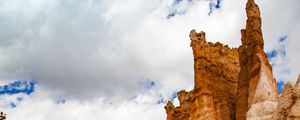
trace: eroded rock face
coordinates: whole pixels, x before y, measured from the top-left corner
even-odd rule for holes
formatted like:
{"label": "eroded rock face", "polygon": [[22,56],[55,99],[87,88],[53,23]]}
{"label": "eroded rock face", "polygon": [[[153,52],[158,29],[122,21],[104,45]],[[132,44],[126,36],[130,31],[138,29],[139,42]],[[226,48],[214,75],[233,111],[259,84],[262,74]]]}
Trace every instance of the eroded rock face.
{"label": "eroded rock face", "polygon": [[234,117],[234,111],[235,107],[234,103],[237,87],[239,68],[238,53],[238,49],[232,48],[232,49],[219,43],[211,44],[213,43],[207,43],[205,37],[205,32],[196,33],[194,29],[190,33],[191,42],[191,46],[193,50],[194,58],[195,85],[192,93],[191,91],[191,102],[192,106],[190,110],[195,111],[191,113],[191,118],[200,118],[196,116],[201,116],[201,118],[205,119],[209,118],[214,119],[218,119],[221,117],[230,120]]}
{"label": "eroded rock face", "polygon": [[170,101],[165,107],[167,114],[167,120],[246,120],[284,120],[288,119],[295,120],[300,120],[300,76],[294,88],[290,83],[285,85],[282,95],[279,97],[277,92],[276,81],[273,76],[272,72],[272,68],[263,49],[264,43],[261,27],[261,21],[260,12],[258,7],[253,0],[248,0],[246,7],[247,19],[246,28],[241,30],[241,37],[242,45],[238,48],[231,48],[218,42],[214,43],[207,42],[205,36],[204,32],[197,33],[194,29],[190,32],[191,46],[193,50],[194,60],[194,79],[195,85],[193,90],[188,92],[183,90],[178,92],[177,95],[181,106],[175,107]]}
{"label": "eroded rock face", "polygon": [[[291,109],[288,114],[288,119],[293,120],[293,119],[296,120],[300,120],[300,74],[298,78],[298,79],[293,91],[293,100],[292,104]],[[286,97],[284,96],[283,96],[281,97]]]}
{"label": "eroded rock face", "polygon": [[295,86],[293,87],[289,82],[284,85],[283,91],[280,97],[279,98],[278,106],[276,110],[276,112],[273,117],[274,120],[300,120],[300,76],[299,74],[298,80]]}
{"label": "eroded rock face", "polygon": [[180,106],[175,108],[173,104],[170,102],[168,102],[166,106],[165,107],[165,108],[167,112],[167,120],[189,120],[190,114],[190,108],[191,104],[190,99],[191,101],[190,97],[190,93],[183,90],[177,93],[178,98],[180,102]]}
{"label": "eroded rock face", "polygon": [[195,83],[194,90],[187,92],[183,90],[177,93],[178,98],[181,106],[175,108],[171,102],[165,107],[167,111],[168,116],[167,120],[203,120],[212,119],[210,120],[218,119],[231,120],[235,118],[235,98],[237,90],[238,83],[239,65],[238,49],[234,48],[230,48],[219,43],[207,43],[205,37],[205,33],[203,32],[197,33],[194,29],[190,33],[191,42],[191,46],[193,50],[195,65],[194,63],[195,79]]}
{"label": "eroded rock face", "polygon": [[278,106],[273,117],[280,120],[284,120],[288,117],[288,113],[290,110],[293,103],[293,87],[290,83],[286,83],[284,87],[281,95],[279,98]]}
{"label": "eroded rock face", "polygon": [[246,29],[241,30],[242,38],[242,45],[239,49],[240,59],[240,66],[241,70],[239,74],[239,84],[236,103],[236,115],[237,120],[252,119],[271,119],[272,116],[277,106],[277,101],[278,97],[276,85],[276,82],[272,74],[272,68],[263,49],[264,43],[261,28],[261,19],[259,10],[258,6],[254,2],[254,0],[248,0],[246,7],[247,15],[248,19],[247,20]]}

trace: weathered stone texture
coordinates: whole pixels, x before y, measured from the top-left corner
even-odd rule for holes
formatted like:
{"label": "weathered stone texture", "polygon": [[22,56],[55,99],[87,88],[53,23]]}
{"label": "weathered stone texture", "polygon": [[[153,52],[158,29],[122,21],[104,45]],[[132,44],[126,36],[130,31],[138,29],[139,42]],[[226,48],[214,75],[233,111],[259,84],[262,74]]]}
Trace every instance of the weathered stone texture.
{"label": "weathered stone texture", "polygon": [[[239,68],[238,53],[238,49],[232,49],[219,43],[207,43],[205,39],[205,32],[197,33],[193,29],[190,34],[191,42],[192,49],[193,47],[195,64],[194,68],[195,74],[195,83],[194,90],[187,92],[183,90],[178,92],[177,95],[181,106],[175,108],[172,103],[167,103],[169,104],[165,107],[167,110],[168,120],[194,120],[217,119],[221,119],[230,120],[235,117],[234,108],[235,110],[235,97],[237,88]],[[168,116],[175,116],[172,119]]]}
{"label": "weathered stone texture", "polygon": [[236,104],[236,120],[253,119],[271,119],[272,116],[277,106],[277,102],[278,96],[277,91],[276,82],[272,74],[272,68],[263,49],[264,42],[263,40],[261,26],[261,19],[259,10],[258,6],[254,2],[254,0],[248,0],[246,7],[247,15],[248,19],[247,20],[246,29],[241,30],[242,38],[242,45],[239,49],[240,59],[240,66],[241,70],[239,74],[239,80]]}
{"label": "weathered stone texture", "polygon": [[[214,119],[225,118],[229,120],[235,116],[234,113],[235,106],[234,104],[237,87],[239,68],[238,53],[238,49],[232,49],[219,43],[207,43],[205,37],[205,32],[196,33],[194,29],[190,33],[191,42],[191,46],[193,50],[194,60],[195,84],[193,92],[191,92],[191,103],[192,105],[191,110],[196,111],[191,113],[191,118],[200,118],[196,116],[198,116],[202,119],[207,119],[209,118]],[[227,112],[221,112],[225,110]]]}
{"label": "weathered stone texture", "polygon": [[165,107],[167,114],[167,120],[250,120],[300,120],[300,75],[294,88],[289,82],[285,86],[282,95],[279,97],[277,92],[276,81],[272,73],[272,68],[264,51],[263,50],[264,42],[261,27],[261,21],[260,12],[258,7],[253,0],[248,0],[246,7],[247,19],[246,28],[241,30],[241,39],[242,45],[238,48],[231,48],[218,42],[214,43],[207,42],[205,36],[204,32],[197,33],[194,29],[190,32],[191,46],[193,50],[194,60],[194,79],[195,85],[193,90],[188,92],[183,90],[178,92],[177,94],[180,104],[177,108],[170,101]]}
{"label": "weathered stone texture", "polygon": [[276,112],[273,117],[274,120],[300,120],[300,74],[299,76],[296,85],[293,87],[289,82],[284,85],[283,91],[280,97],[279,98],[278,106],[276,110]]}

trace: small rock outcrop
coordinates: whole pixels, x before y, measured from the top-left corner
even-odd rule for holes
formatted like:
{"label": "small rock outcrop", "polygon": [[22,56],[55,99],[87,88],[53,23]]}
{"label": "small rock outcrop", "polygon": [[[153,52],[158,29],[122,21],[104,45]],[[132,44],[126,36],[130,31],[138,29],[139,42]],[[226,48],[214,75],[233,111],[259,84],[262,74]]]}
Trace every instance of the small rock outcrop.
{"label": "small rock outcrop", "polygon": [[289,82],[285,86],[281,96],[278,95],[277,90],[276,81],[274,77],[273,78],[272,68],[264,51],[263,52],[264,42],[261,27],[261,19],[259,9],[254,0],[248,0],[246,7],[247,19],[246,28],[241,30],[241,39],[242,45],[238,48],[231,48],[218,42],[214,43],[207,42],[205,36],[204,32],[197,33],[194,29],[190,33],[191,45],[194,57],[194,89],[190,91],[181,90],[177,94],[180,104],[181,105],[176,107],[169,101],[165,107],[167,115],[167,120],[250,120],[300,120],[300,75],[298,81],[294,87]]}
{"label": "small rock outcrop", "polygon": [[285,84],[281,95],[279,98],[278,102],[278,106],[275,113],[273,117],[274,120],[300,120],[300,75],[299,75],[297,83],[293,87],[289,82]]}

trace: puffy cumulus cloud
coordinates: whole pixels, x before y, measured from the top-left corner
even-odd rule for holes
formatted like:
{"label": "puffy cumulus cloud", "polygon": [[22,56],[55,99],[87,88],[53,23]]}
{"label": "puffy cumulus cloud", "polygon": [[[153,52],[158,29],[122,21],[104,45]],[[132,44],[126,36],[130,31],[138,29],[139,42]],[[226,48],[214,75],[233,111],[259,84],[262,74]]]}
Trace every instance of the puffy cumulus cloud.
{"label": "puffy cumulus cloud", "polygon": [[68,99],[63,102],[56,101],[51,98],[51,96],[46,95],[47,92],[40,89],[30,97],[25,99],[21,102],[17,104],[16,108],[1,108],[7,115],[7,120],[51,120],[55,119],[66,120],[81,120],[85,119],[92,120],[97,120],[101,119],[110,120],[116,120],[120,119],[125,120],[137,120],[141,119],[146,120],[161,120],[165,119],[164,108],[163,110],[164,103],[158,104],[155,102],[156,97],[149,94],[140,95],[133,99],[129,101],[125,101],[118,103],[108,103],[102,98],[98,98],[86,101],[87,100],[80,101],[73,99]]}
{"label": "puffy cumulus cloud", "polygon": [[[75,1],[71,0],[63,1],[58,0],[41,2],[33,0],[26,2],[16,0],[11,1],[4,1],[1,5],[1,30],[6,32],[1,32],[1,41],[1,58],[1,77],[4,79],[34,79],[39,81],[41,86],[59,90],[69,95],[89,97],[106,94],[109,95],[123,91],[129,91],[119,94],[131,93],[137,86],[137,80],[142,79],[145,75],[138,73],[139,69],[135,68],[134,63],[131,59],[130,53],[127,52],[127,48],[132,46],[126,46],[119,44],[122,40],[122,36],[127,30],[131,29],[130,26],[134,27],[139,22],[138,17],[143,18],[146,14],[147,10],[145,5],[143,12],[138,11],[142,2],[135,1],[131,2],[117,1],[110,2],[94,1]],[[148,8],[152,9],[153,5]]]}
{"label": "puffy cumulus cloud", "polygon": [[[34,79],[39,81],[40,86],[53,90],[59,94],[80,98],[90,98],[100,96],[123,98],[129,98],[139,93],[139,81],[148,78],[157,82],[161,87],[162,95],[166,98],[171,95],[174,91],[185,88],[192,88],[193,79],[193,63],[188,34],[191,29],[200,27],[200,29],[208,32],[208,39],[216,41],[220,40],[224,38],[225,43],[237,43],[233,40],[239,40],[238,31],[240,27],[236,26],[234,21],[241,23],[238,16],[243,12],[231,11],[231,6],[224,3],[223,12],[230,11],[229,17],[219,11],[214,12],[214,15],[208,16],[209,8],[209,1],[194,1],[189,6],[189,10],[184,15],[176,16],[169,20],[166,18],[174,1],[168,0],[162,1],[158,0],[149,2],[144,2],[136,0],[126,1],[119,0],[109,1],[95,1],[91,0],[81,1],[72,0],[62,1],[59,0],[42,2],[34,0],[26,2],[16,0],[6,1],[1,3],[1,33],[1,46],[0,53],[1,57],[0,62],[1,79]],[[226,25],[227,29],[231,29],[238,32],[230,34],[225,34],[222,25]],[[185,5],[189,2],[183,2]],[[220,21],[217,19],[225,19]]]}

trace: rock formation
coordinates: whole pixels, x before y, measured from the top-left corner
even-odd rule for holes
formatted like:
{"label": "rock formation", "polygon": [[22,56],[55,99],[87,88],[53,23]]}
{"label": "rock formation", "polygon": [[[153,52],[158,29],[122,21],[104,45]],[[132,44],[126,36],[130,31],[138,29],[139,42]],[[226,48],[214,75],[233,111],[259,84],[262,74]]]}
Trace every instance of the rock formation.
{"label": "rock formation", "polygon": [[197,33],[194,29],[190,32],[191,46],[193,50],[194,60],[194,79],[195,85],[193,90],[188,92],[183,90],[179,91],[177,95],[181,106],[176,107],[169,101],[165,107],[167,115],[167,120],[246,120],[271,120],[300,119],[300,76],[294,88],[290,83],[285,85],[282,95],[279,97],[277,92],[276,81],[273,76],[272,72],[272,68],[263,49],[264,45],[263,37],[261,27],[261,21],[260,12],[258,7],[253,0],[248,0],[246,7],[247,19],[246,29],[241,29],[241,37],[242,45],[238,48],[231,48],[218,42],[214,43],[207,42],[205,36],[204,32]]}
{"label": "rock formation", "polygon": [[236,98],[236,114],[237,118],[243,120],[247,117],[249,119],[267,119],[271,117],[273,113],[277,106],[277,99],[278,95],[277,93],[276,82],[272,74],[272,68],[268,60],[266,55],[263,50],[263,46],[264,44],[261,27],[261,21],[260,12],[258,6],[254,2],[254,0],[248,0],[246,7],[247,15],[247,20],[246,29],[241,30],[242,39],[241,37],[242,45],[239,49],[240,58],[240,66],[241,70],[239,74],[239,79],[238,90]]}
{"label": "rock formation", "polygon": [[274,120],[300,120],[300,76],[299,74],[298,80],[295,86],[293,87],[289,82],[285,84],[284,88],[283,89],[282,94],[279,98],[278,102],[278,106],[273,117]]}

